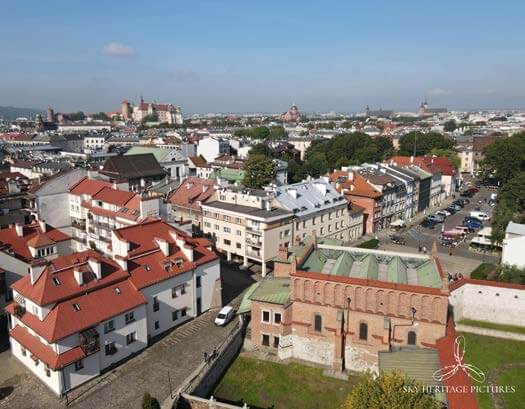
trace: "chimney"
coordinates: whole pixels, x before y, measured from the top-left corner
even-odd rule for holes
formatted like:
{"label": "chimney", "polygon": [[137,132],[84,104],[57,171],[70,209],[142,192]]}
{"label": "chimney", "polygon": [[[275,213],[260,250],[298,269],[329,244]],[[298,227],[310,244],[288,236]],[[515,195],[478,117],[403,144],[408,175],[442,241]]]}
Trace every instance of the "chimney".
{"label": "chimney", "polygon": [[39,225],[42,232],[45,233],[47,228],[45,221],[40,219],[41,220],[38,220]]}
{"label": "chimney", "polygon": [[116,181],[113,181],[112,186],[112,187],[114,190],[118,190],[118,186]]}
{"label": "chimney", "polygon": [[114,258],[119,265],[122,270],[127,271],[128,271],[128,264],[127,260],[121,257],[114,257]]}
{"label": "chimney", "polygon": [[192,262],[194,261],[194,257],[193,248],[190,244],[186,244],[186,243],[183,237],[174,232],[170,232],[170,234],[175,241],[176,245],[180,248],[184,255],[188,260]]}
{"label": "chimney", "polygon": [[16,223],[15,226],[16,231],[16,235],[19,237],[23,237],[23,225],[20,223]]}
{"label": "chimney", "polygon": [[348,179],[349,181],[353,181],[354,179],[354,173],[353,171],[349,171],[348,174]]}
{"label": "chimney", "polygon": [[75,279],[80,287],[81,286],[84,284],[83,276],[83,272],[78,269],[79,268],[74,268],[74,271],[73,271]]}
{"label": "chimney", "polygon": [[414,162],[414,156],[410,156],[410,164],[413,164]]}
{"label": "chimney", "polygon": [[95,275],[98,281],[99,280],[102,278],[101,266],[101,264],[100,260],[93,258],[95,257],[90,257],[88,260],[88,264],[91,269]]}
{"label": "chimney", "polygon": [[38,260],[38,261],[31,264],[29,268],[31,285],[34,285],[41,275],[47,265],[47,261],[46,263],[45,260]]}
{"label": "chimney", "polygon": [[159,247],[164,256],[168,257],[169,255],[170,257],[170,247],[169,242],[163,239],[159,238],[155,238],[154,240]]}

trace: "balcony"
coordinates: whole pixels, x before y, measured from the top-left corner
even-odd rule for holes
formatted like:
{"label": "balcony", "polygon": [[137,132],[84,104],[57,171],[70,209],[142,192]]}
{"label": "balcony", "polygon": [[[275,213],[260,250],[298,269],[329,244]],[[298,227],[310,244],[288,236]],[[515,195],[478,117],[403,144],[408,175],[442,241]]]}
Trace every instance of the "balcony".
{"label": "balcony", "polygon": [[97,352],[100,350],[99,339],[99,335],[95,328],[91,328],[84,331],[79,334],[79,342],[80,346],[86,355],[89,355]]}
{"label": "balcony", "polygon": [[261,256],[260,251],[248,250],[250,249],[246,250],[246,255],[250,257],[255,258],[259,260],[261,259]]}
{"label": "balcony", "polygon": [[78,219],[72,219],[72,225],[73,227],[81,230],[85,230],[86,226],[86,222],[84,220]]}
{"label": "balcony", "polygon": [[262,241],[257,239],[258,238],[251,238],[247,237],[246,239],[246,243],[255,247],[259,247],[258,248],[262,247]]}
{"label": "balcony", "polygon": [[261,230],[258,228],[253,227],[249,226],[247,226],[246,230],[250,233],[258,236],[262,235],[262,230]]}

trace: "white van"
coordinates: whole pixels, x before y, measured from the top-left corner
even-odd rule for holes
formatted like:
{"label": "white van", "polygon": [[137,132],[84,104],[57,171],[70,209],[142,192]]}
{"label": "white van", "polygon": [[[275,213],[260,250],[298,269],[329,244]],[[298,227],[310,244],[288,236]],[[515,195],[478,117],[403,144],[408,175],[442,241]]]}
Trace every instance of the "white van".
{"label": "white van", "polygon": [[471,211],[469,216],[477,219],[481,221],[485,221],[490,220],[490,218],[486,213],[479,211]]}
{"label": "white van", "polygon": [[234,311],[233,307],[229,306],[224,306],[219,312],[214,322],[215,324],[219,326],[223,326],[227,324],[233,317],[234,315]]}

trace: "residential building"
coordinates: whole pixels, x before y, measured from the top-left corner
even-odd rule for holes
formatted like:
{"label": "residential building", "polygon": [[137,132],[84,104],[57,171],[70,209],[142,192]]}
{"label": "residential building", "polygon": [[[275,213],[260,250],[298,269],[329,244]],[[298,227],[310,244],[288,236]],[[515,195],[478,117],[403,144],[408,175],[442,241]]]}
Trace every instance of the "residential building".
{"label": "residential building", "polygon": [[218,250],[226,254],[229,261],[234,256],[241,258],[244,266],[247,266],[250,260],[262,264],[262,274],[266,275],[268,263],[275,258],[280,245],[289,246],[293,239],[293,229],[292,220],[294,216],[293,212],[275,206],[273,192],[244,188],[231,187],[227,188],[220,188],[217,193],[218,200],[201,204],[204,233],[212,237]]}
{"label": "residential building", "polygon": [[31,198],[29,192],[31,185],[30,179],[18,172],[0,172],[0,228],[7,227],[9,224],[18,223],[28,224],[30,220],[30,212]]}
{"label": "residential building", "polygon": [[188,158],[189,176],[196,176],[200,178],[206,179],[210,178],[210,176],[214,170],[212,166],[205,160],[203,156],[199,155],[200,156],[193,156]]}
{"label": "residential building", "polygon": [[474,155],[473,146],[470,144],[466,144],[458,147],[457,150],[458,156],[460,159],[460,167],[459,171],[462,173],[466,173],[473,174],[474,170]]}
{"label": "residential building", "polygon": [[505,237],[502,246],[502,256],[501,263],[504,264],[516,266],[521,269],[525,268],[525,256],[524,252],[525,246],[525,224],[519,224],[511,221],[508,224],[505,231]]}
{"label": "residential building", "polygon": [[167,173],[160,165],[156,158],[151,152],[147,154],[141,154],[126,156],[115,156],[107,159],[99,173],[107,177],[112,182],[120,183],[124,181],[128,183],[130,190],[138,191],[142,191],[148,187],[165,179]]}
{"label": "residential building", "polygon": [[180,150],[154,147],[134,146],[125,153],[124,156],[147,154],[153,154],[160,166],[166,170],[169,177],[172,179],[180,180],[188,174],[188,158]]}
{"label": "residential building", "polygon": [[95,377],[124,359],[145,349],[152,338],[191,319],[212,307],[220,306],[220,262],[207,240],[193,238],[157,218],[138,225],[115,230],[112,235],[112,257],[104,256],[92,249],[57,258],[46,264],[31,267],[30,274],[12,285],[14,300],[6,309],[9,314],[10,342],[13,355],[56,394],[61,395]]}
{"label": "residential building", "polygon": [[281,248],[275,264],[274,277],[255,284],[247,291],[239,309],[240,313],[250,313],[249,335],[244,347],[274,352],[280,359],[296,358],[339,371],[345,369],[357,371],[377,370],[380,365],[380,353],[395,352],[405,347],[432,348],[440,338],[445,337],[448,312],[448,281],[436,256],[401,253],[345,247],[338,245],[317,243],[315,238],[299,246]]}
{"label": "residential building", "polygon": [[2,315],[5,303],[12,300],[12,293],[10,289],[11,284],[12,284],[27,274],[33,264],[37,264],[43,260],[51,260],[61,255],[68,255],[71,251],[71,241],[69,236],[47,224],[43,221],[37,221],[30,224],[25,224],[17,223],[7,228],[0,229],[0,315]]}
{"label": "residential building", "polygon": [[228,141],[224,139],[210,136],[202,139],[198,142],[197,151],[197,156],[202,156],[208,162],[212,162],[218,157],[230,154],[230,146]]}
{"label": "residential building", "polygon": [[327,177],[274,188],[275,199],[281,208],[288,210],[294,214],[291,245],[301,242],[306,236],[316,235],[318,237],[337,238],[345,241],[349,240],[349,220],[348,203],[340,193],[331,185]]}
{"label": "residential building", "polygon": [[473,153],[473,172],[478,173],[481,169],[481,164],[485,157],[485,150],[487,146],[493,143],[497,140],[498,136],[474,136],[473,139],[472,149]]}
{"label": "residential building", "polygon": [[173,219],[177,221],[186,221],[190,220],[192,224],[198,231],[202,231],[203,227],[203,222],[201,204],[217,200],[216,189],[216,179],[206,179],[192,176],[183,180],[179,187],[168,196],[168,203],[171,204]]}

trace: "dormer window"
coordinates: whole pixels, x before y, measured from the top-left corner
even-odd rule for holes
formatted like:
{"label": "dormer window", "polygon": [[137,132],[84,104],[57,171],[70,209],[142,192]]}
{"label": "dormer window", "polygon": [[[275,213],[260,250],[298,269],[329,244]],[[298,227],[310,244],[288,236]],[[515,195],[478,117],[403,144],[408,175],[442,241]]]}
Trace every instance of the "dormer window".
{"label": "dormer window", "polygon": [[116,294],[119,295],[121,294],[121,291],[119,287],[115,287],[115,289],[114,289]]}
{"label": "dormer window", "polygon": [[53,277],[53,283],[55,286],[59,286],[61,283],[58,277]]}
{"label": "dormer window", "polygon": [[143,266],[145,271],[151,271],[151,269],[150,265],[146,264],[144,264],[144,266]]}
{"label": "dormer window", "polygon": [[76,312],[80,311],[80,306],[76,303],[75,302],[72,306],[75,312],[76,310]]}

